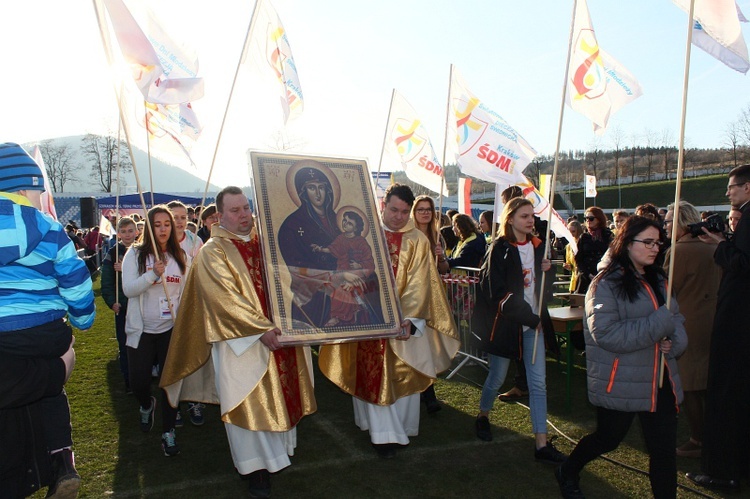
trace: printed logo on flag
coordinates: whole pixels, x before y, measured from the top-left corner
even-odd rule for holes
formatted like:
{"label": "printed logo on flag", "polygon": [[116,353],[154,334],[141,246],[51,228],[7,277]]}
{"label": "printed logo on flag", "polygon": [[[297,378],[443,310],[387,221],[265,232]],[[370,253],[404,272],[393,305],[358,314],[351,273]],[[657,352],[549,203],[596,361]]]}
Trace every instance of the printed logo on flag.
{"label": "printed logo on flag", "polygon": [[399,154],[404,162],[410,162],[419,156],[424,149],[427,142],[427,136],[420,120],[411,120],[398,118],[395,123],[391,134],[392,140],[396,146]]}
{"label": "printed logo on flag", "polygon": [[457,123],[457,142],[459,146],[460,156],[468,153],[482,138],[489,125],[486,121],[481,120],[475,117],[472,112],[480,102],[478,98],[472,98],[468,101],[462,96],[454,99],[454,106]]}
{"label": "printed logo on flag", "polygon": [[[293,59],[291,56],[291,50],[285,30],[280,24],[275,27],[270,23],[268,27],[267,38],[266,57],[268,65],[271,67],[280,83],[285,86],[287,103],[290,111],[298,110],[302,103],[302,94],[297,79],[297,70]],[[287,79],[286,73],[292,73]]]}
{"label": "printed logo on flag", "polygon": [[588,99],[595,99],[602,96],[606,92],[607,84],[607,80],[598,44],[593,30],[582,29],[578,35],[575,45],[576,49],[572,54],[579,57],[584,56],[583,60],[575,61],[577,65],[572,77],[573,87],[576,93],[572,97],[577,100],[585,98]]}

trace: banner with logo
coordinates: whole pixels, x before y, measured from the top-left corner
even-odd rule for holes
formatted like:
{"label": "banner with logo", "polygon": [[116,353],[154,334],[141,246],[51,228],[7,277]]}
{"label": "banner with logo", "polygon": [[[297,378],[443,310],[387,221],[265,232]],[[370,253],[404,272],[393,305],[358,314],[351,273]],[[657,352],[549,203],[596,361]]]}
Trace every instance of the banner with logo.
{"label": "banner with logo", "polygon": [[443,169],[438,159],[423,123],[412,106],[398,92],[394,91],[389,116],[385,140],[385,149],[388,154],[399,160],[407,176],[410,180],[427,188],[436,193],[441,193],[441,185],[443,195],[448,197],[449,191],[443,182],[442,175]]}
{"label": "banner with logo", "polygon": [[447,145],[454,155],[462,173],[486,181],[503,184],[515,184],[521,181],[523,177],[522,172],[537,154],[528,142],[503,118],[473,94],[457,71],[453,68],[450,92],[450,107],[451,117],[448,121]]}
{"label": "banner with logo", "polygon": [[596,177],[593,175],[585,175],[585,189],[586,191],[585,196],[588,198],[594,198],[597,196],[596,183]]}
{"label": "banner with logo", "polygon": [[578,0],[576,11],[566,94],[566,103],[574,110],[582,114],[592,121],[594,130],[597,135],[604,134],[609,118],[622,107],[642,95],[642,89],[633,75],[611,56],[599,47],[585,0]]}

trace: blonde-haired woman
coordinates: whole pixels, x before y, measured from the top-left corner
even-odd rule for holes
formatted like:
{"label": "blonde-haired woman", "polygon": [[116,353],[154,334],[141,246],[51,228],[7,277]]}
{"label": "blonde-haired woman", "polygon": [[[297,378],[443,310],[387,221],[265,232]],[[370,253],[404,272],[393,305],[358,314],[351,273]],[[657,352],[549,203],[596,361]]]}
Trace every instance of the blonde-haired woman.
{"label": "blonde-haired woman", "polygon": [[[537,460],[554,464],[564,461],[565,456],[548,441],[546,420],[547,410],[545,353],[544,334],[535,334],[541,327],[541,318],[537,313],[543,272],[547,272],[546,281],[549,286],[544,295],[548,295],[555,275],[549,260],[544,256],[544,245],[540,239],[532,235],[534,228],[534,211],[532,203],[524,198],[513,198],[504,207],[497,235],[480,270],[480,291],[473,315],[474,330],[482,339],[482,347],[489,355],[489,373],[482,389],[479,411],[475,424],[477,437],[486,441],[493,440],[488,416],[497,394],[505,379],[511,359],[522,356],[527,374],[532,427],[535,438],[535,456]],[[547,314],[546,306],[542,306],[542,314]],[[534,350],[537,357],[533,360]]]}

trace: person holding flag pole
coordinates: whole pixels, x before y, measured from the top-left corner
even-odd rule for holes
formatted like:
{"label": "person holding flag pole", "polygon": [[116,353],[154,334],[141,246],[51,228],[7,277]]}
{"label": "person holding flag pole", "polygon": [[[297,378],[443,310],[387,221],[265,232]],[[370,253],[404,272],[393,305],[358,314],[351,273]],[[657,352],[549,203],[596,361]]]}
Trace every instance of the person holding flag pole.
{"label": "person holding flag pole", "polygon": [[[600,455],[616,448],[625,436],[635,416],[639,417],[650,456],[649,474],[653,493],[656,498],[676,497],[676,466],[677,406],[682,400],[682,391],[676,361],[687,346],[687,336],[683,324],[684,320],[671,296],[671,287],[674,258],[670,259],[669,278],[664,278],[662,270],[655,262],[663,243],[659,224],[647,218],[635,216],[628,220],[618,233],[612,247],[612,261],[596,278],[586,294],[584,333],[587,349],[587,376],[589,399],[597,408],[597,430],[581,439],[566,461],[557,468],[555,474],[562,496],[569,499],[584,497],[579,485],[579,474],[586,464]],[[574,0],[571,33],[564,95],[569,90],[567,73],[571,66],[570,57],[574,34],[582,35],[581,26],[588,29],[587,47],[599,50],[591,24],[585,0]],[[686,63],[677,186],[674,218],[678,216],[684,141],[685,106],[689,63]],[[597,130],[596,114],[579,109],[592,119]],[[589,72],[597,61],[587,58]],[[642,381],[649,373],[652,378],[650,384]],[[559,134],[562,125],[563,109],[561,105]],[[690,41],[688,36],[687,58],[689,62]],[[587,74],[573,82],[585,81]],[[677,231],[673,231],[673,249]],[[670,385],[662,385],[665,377]],[[576,92],[583,87],[574,86]]]}

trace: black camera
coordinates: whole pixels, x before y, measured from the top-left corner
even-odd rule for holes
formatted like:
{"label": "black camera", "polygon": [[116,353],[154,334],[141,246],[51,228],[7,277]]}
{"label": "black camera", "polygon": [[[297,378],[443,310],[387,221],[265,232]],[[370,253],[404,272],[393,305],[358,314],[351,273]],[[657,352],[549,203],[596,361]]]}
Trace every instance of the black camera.
{"label": "black camera", "polygon": [[726,230],[725,224],[722,218],[719,214],[712,214],[704,221],[693,224],[688,224],[687,227],[690,233],[694,237],[704,235],[702,228],[705,227],[709,232],[722,233]]}

